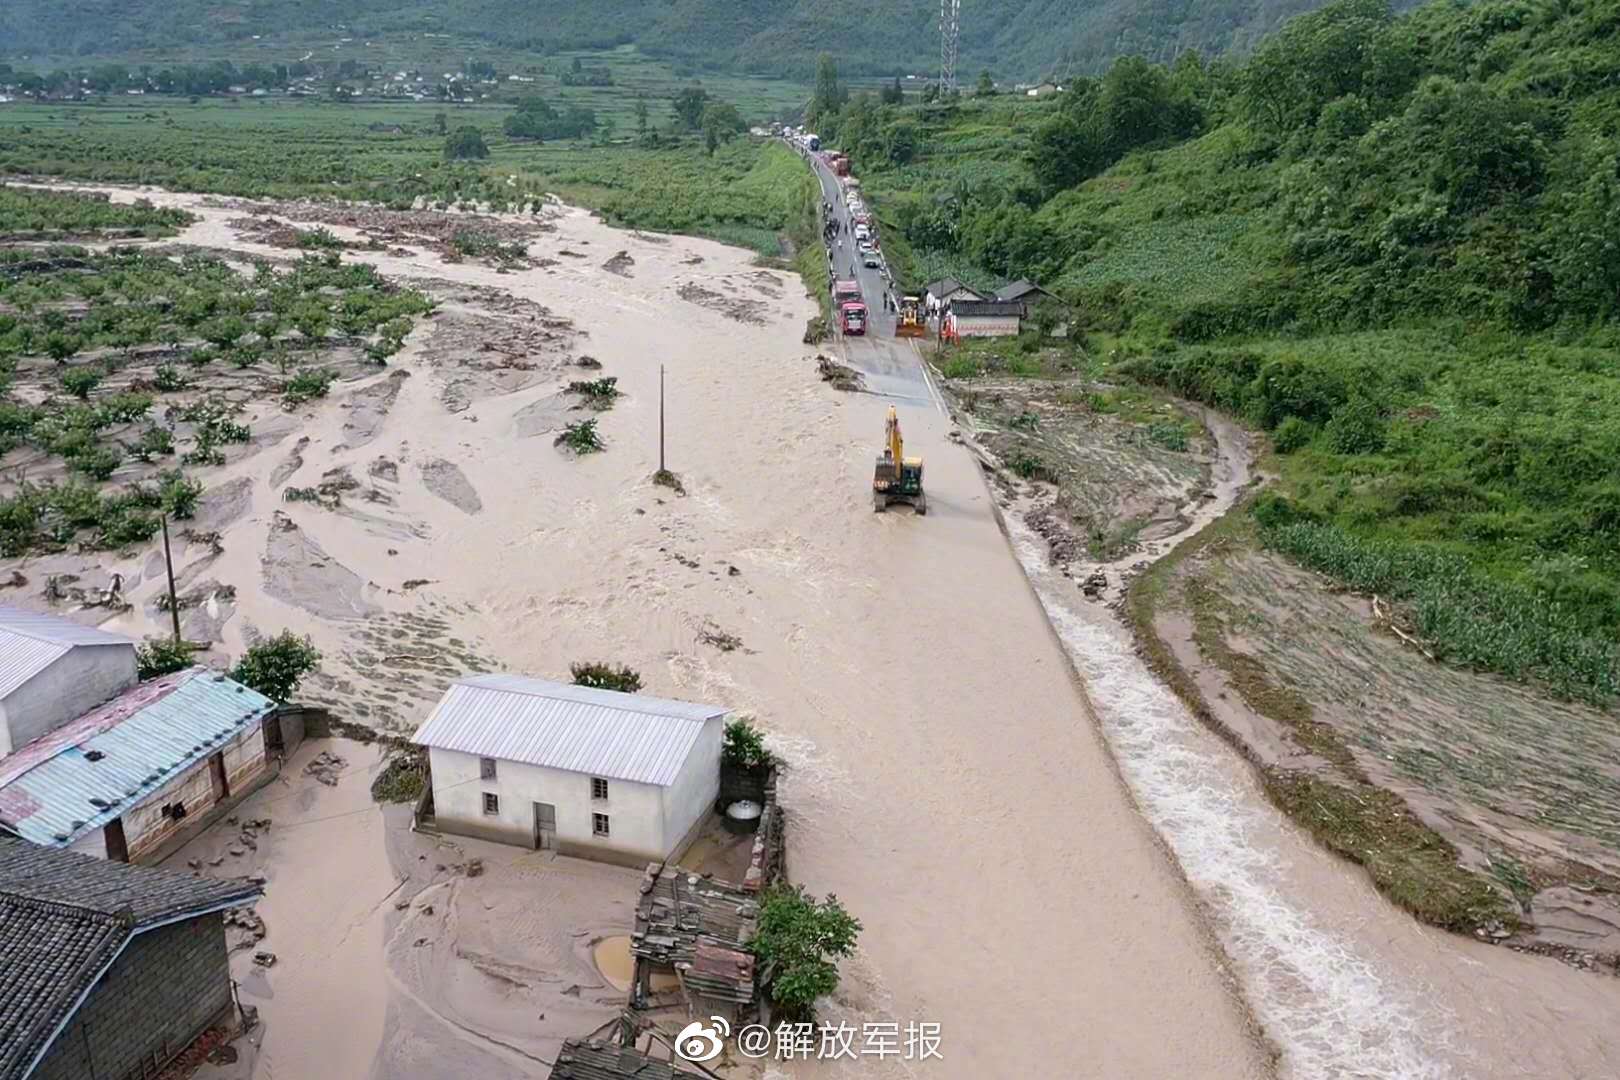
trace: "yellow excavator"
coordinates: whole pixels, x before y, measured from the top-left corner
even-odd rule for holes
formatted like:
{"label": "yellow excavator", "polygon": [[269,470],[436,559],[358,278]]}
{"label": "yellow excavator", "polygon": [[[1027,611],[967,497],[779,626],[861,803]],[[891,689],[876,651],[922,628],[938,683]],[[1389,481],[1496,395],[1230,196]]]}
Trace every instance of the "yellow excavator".
{"label": "yellow excavator", "polygon": [[896,409],[892,405],[887,412],[884,451],[877,459],[873,479],[873,512],[883,512],[891,502],[909,503],[920,516],[927,513],[926,497],[923,488],[923,459],[903,457],[903,443]]}
{"label": "yellow excavator", "polygon": [[898,318],[895,330],[896,337],[915,338],[925,337],[927,333],[926,321],[921,300],[915,296],[905,296],[899,301]]}

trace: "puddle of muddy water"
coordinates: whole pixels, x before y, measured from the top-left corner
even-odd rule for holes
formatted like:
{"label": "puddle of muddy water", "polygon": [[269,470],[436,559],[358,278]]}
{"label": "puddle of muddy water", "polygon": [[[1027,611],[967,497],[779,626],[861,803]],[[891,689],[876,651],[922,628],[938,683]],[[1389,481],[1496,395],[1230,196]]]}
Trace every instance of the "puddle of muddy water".
{"label": "puddle of muddy water", "polygon": [[[621,991],[628,991],[634,978],[634,959],[631,953],[631,939],[626,934],[599,939],[592,947],[592,957],[597,969],[607,983],[615,989]],[[655,994],[678,989],[679,983],[675,976],[663,973],[654,973],[649,980],[651,991]]]}

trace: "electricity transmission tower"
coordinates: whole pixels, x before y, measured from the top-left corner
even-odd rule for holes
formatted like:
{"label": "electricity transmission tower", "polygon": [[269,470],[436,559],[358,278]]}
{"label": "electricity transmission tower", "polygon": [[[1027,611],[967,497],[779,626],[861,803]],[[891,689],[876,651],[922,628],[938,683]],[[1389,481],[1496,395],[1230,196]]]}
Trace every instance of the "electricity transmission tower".
{"label": "electricity transmission tower", "polygon": [[961,0],[941,0],[940,28],[941,32],[941,62],[940,89],[942,93],[957,89],[956,65],[958,56],[959,24]]}

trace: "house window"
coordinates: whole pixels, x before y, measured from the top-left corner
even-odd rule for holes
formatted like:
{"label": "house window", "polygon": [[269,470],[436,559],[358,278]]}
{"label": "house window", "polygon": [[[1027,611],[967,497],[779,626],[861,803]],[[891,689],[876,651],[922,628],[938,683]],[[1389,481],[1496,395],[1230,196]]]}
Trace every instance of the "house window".
{"label": "house window", "polygon": [[480,772],[482,780],[493,780],[497,778],[496,760],[492,758],[480,757]]}
{"label": "house window", "polygon": [[499,814],[499,799],[497,794],[485,792],[483,795],[483,813],[488,816],[494,816]]}
{"label": "house window", "polygon": [[591,783],[592,800],[608,800],[608,780],[601,778],[592,778]]}
{"label": "house window", "polygon": [[602,837],[606,837],[610,836],[610,830],[609,815],[598,813],[593,813],[593,832],[595,836]]}

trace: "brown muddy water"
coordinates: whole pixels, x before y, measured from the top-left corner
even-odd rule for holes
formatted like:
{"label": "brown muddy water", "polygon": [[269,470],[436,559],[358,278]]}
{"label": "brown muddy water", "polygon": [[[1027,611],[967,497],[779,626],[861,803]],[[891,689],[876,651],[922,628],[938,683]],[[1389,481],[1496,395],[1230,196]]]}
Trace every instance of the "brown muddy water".
{"label": "brown muddy water", "polygon": [[[901,404],[909,451],[928,457],[929,515],[871,514],[868,487],[886,402],[824,388],[798,336],[813,309],[795,278],[751,265],[747,253],[692,238],[645,239],[560,207],[532,254],[591,253],[513,274],[427,255],[354,254],[391,275],[510,293],[571,321],[580,337],[563,351],[591,354],[627,395],[598,419],[608,450],[573,459],[550,445],[566,368],[451,392],[466,370],[420,329],[386,373],[302,417],[297,462],[279,451],[225,466],[209,483],[244,481],[248,504],[206,569],[238,590],[225,648],[240,648],[243,624],[311,633],[337,669],[331,693],[365,705],[395,662],[366,635],[416,618],[495,666],[557,678],[573,660],[604,659],[638,668],[652,693],[722,703],[756,715],[789,766],[781,791],[790,820],[790,874],[816,893],[835,892],[866,926],[826,1020],[940,1023],[943,1060],[783,1063],[797,1075],[980,1077],[1416,1077],[1613,1076],[1618,984],[1421,929],[1272,814],[1243,767],[1156,684],[1103,611],[1071,603],[1074,583],[1046,580],[1042,544],[1011,518],[1011,552],[974,456],[949,440],[951,422],[930,406]],[[375,1076],[421,1075],[420,1060],[399,1055],[437,969],[386,979],[387,1020],[379,1048],[377,930],[366,929],[366,953],[322,978],[361,980],[367,1004],[343,1060],[373,1060]],[[280,502],[281,484],[307,485],[336,467],[364,476],[380,457],[396,465],[386,504],[357,515]],[[198,196],[138,193],[201,214],[182,242],[260,256],[281,256],[228,226],[243,210]],[[499,995],[465,972],[433,1013],[523,1045]],[[655,488],[660,364],[666,369],[669,460],[690,494]],[[514,1075],[546,1075],[525,1050],[491,1057]],[[151,580],[121,625],[137,632],[159,629],[143,605]],[[402,729],[419,722],[427,706],[412,697],[393,706]],[[706,645],[715,626],[742,641],[732,652]],[[502,935],[492,924],[479,949],[497,955]],[[600,265],[620,250],[632,259],[621,274]],[[282,1023],[315,1022],[313,1008]]]}

